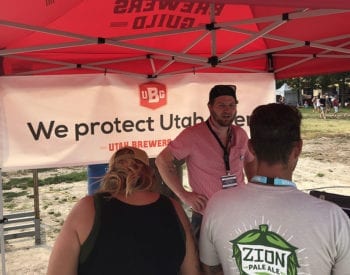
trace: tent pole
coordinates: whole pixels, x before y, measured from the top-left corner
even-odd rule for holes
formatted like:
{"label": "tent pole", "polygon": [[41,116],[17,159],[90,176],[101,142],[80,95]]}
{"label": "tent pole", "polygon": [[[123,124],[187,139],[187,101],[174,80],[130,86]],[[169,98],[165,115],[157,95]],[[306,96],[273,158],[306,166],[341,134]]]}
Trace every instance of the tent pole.
{"label": "tent pole", "polygon": [[40,227],[40,216],[39,197],[39,186],[38,171],[39,170],[35,169],[33,171],[33,183],[34,201],[35,221],[35,243],[36,245],[41,244]]}
{"label": "tent pole", "polygon": [[1,167],[0,170],[0,243],[1,249],[2,267],[2,275],[6,275],[5,256],[5,250],[4,231],[4,225],[3,206],[3,195],[2,180],[2,176]]}

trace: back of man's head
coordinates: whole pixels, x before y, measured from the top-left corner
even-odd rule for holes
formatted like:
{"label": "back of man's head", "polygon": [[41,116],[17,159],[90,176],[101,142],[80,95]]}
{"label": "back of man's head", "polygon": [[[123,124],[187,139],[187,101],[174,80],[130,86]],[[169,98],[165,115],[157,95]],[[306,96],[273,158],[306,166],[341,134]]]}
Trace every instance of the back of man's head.
{"label": "back of man's head", "polygon": [[258,106],[253,112],[250,119],[250,130],[251,144],[258,160],[267,162],[270,164],[282,163],[287,164],[289,156],[296,142],[301,140],[300,129],[302,116],[298,109],[294,107],[282,104],[271,103],[271,104]]}

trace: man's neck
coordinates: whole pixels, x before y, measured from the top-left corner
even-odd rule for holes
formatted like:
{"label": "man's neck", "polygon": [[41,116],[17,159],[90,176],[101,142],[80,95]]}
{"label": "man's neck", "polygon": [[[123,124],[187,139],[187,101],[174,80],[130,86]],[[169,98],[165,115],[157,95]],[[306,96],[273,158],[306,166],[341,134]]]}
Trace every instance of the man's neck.
{"label": "man's neck", "polygon": [[280,164],[278,164],[270,165],[264,162],[259,162],[258,165],[256,175],[263,176],[270,178],[277,178],[289,180],[291,181],[292,179],[292,169],[289,168],[284,165]]}

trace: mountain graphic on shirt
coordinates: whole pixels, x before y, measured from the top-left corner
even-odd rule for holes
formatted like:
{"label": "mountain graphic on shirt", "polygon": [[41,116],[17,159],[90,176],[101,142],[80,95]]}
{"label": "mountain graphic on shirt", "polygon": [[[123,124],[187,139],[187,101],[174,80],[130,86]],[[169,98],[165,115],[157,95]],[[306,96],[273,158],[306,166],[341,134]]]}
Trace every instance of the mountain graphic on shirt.
{"label": "mountain graphic on shirt", "polygon": [[298,248],[294,247],[279,235],[274,232],[268,230],[268,224],[261,224],[258,229],[249,230],[239,236],[238,238],[231,240],[233,253],[232,257],[235,258],[236,263],[241,275],[298,275],[297,269],[299,266],[296,251]]}

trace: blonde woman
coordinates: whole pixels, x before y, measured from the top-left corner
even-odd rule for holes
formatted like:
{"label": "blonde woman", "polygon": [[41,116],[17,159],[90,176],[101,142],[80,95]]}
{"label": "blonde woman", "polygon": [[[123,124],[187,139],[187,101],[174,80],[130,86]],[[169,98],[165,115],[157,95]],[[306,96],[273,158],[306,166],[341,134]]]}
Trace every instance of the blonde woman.
{"label": "blonde woman", "polygon": [[113,154],[109,163],[109,168],[101,183],[101,189],[94,195],[85,197],[76,204],[68,216],[56,241],[51,254],[48,267],[47,275],[63,274],[67,275],[72,274],[125,274],[129,275],[138,274],[162,275],[181,274],[195,275],[200,274],[198,257],[190,227],[189,221],[181,205],[177,202],[154,191],[154,171],[149,165],[148,155],[142,150],[132,147],[124,147]]}

